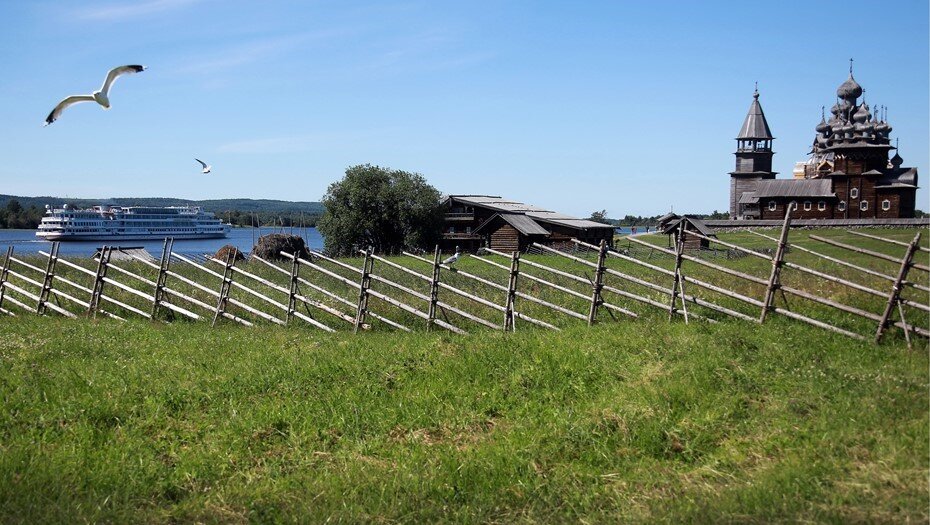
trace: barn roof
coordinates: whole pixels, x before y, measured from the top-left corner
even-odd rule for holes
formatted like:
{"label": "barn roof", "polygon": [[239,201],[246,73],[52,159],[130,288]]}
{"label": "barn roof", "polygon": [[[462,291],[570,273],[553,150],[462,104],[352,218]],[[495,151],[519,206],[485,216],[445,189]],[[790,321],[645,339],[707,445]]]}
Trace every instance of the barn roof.
{"label": "barn roof", "polygon": [[835,197],[832,187],[832,182],[828,179],[808,179],[798,180],[794,179],[780,180],[772,179],[758,182],[755,192],[755,196],[759,198],[780,197]]}
{"label": "barn roof", "polygon": [[741,204],[753,204],[758,203],[759,199],[755,192],[743,192],[740,196],[738,203]]}
{"label": "barn roof", "polygon": [[528,216],[521,214],[497,213],[486,220],[473,231],[478,234],[487,225],[499,218],[514,227],[516,230],[525,235],[547,235],[550,233]]}
{"label": "barn roof", "polygon": [[681,223],[685,223],[685,228],[692,231],[696,230],[701,234],[708,237],[716,237],[715,231],[711,228],[702,220],[697,218],[685,216],[668,222],[660,228],[663,234],[673,234],[678,228]]}
{"label": "barn roof", "polygon": [[499,196],[479,195],[449,195],[446,200],[452,199],[456,201],[493,210],[503,214],[524,215],[534,220],[579,229],[615,229],[613,225],[608,225],[552,211],[539,207],[503,198]]}

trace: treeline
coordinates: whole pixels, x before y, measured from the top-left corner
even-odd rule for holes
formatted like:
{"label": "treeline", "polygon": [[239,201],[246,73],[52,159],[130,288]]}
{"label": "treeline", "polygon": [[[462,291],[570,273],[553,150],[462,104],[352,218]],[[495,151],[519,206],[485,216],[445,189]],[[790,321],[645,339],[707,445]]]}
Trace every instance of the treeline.
{"label": "treeline", "polygon": [[33,204],[28,207],[24,207],[21,202],[16,199],[8,199],[0,208],[0,229],[36,229],[44,213],[44,209]]}
{"label": "treeline", "polygon": [[[657,225],[659,219],[663,214],[652,216],[641,216],[627,215],[622,218],[612,219],[606,217],[607,213],[606,210],[600,210],[592,213],[588,220],[616,226],[625,226],[629,227],[638,226],[653,226]],[[686,215],[697,218],[708,220],[724,220],[729,219],[728,213],[715,211],[709,214],[695,214],[689,213]]]}
{"label": "treeline", "polygon": [[195,200],[168,198],[139,198],[77,199],[48,196],[26,197],[7,195],[0,195],[0,228],[36,229],[44,213],[45,204],[57,207],[66,204],[75,208],[89,208],[96,205],[165,207],[170,206],[200,206],[206,211],[215,213],[217,217],[236,226],[247,226],[251,225],[297,227],[313,227],[325,211],[321,202],[297,202],[263,199],[231,199]]}

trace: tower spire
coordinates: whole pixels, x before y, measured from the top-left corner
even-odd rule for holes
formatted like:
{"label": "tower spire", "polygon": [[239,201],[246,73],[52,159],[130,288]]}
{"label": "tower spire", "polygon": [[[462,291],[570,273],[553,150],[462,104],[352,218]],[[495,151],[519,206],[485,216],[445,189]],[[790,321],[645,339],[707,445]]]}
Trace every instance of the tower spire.
{"label": "tower spire", "polygon": [[849,61],[850,62],[849,69],[850,77],[854,76],[853,75],[853,58],[850,58]]}

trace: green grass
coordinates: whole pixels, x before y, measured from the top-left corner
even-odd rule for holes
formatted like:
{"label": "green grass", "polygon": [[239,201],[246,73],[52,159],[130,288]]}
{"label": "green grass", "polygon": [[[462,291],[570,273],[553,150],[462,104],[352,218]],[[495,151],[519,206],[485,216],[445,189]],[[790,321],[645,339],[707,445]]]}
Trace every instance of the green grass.
{"label": "green grass", "polygon": [[898,339],[877,347],[776,317],[762,326],[734,323],[684,325],[659,319],[568,328],[562,333],[531,329],[513,334],[485,331],[464,338],[445,333],[329,335],[308,328],[263,326],[248,329],[226,324],[211,330],[201,324],[66,320],[23,316],[0,319],[0,522],[428,522],[862,522],[926,522],[928,518],[928,358],[926,350],[909,352]]}

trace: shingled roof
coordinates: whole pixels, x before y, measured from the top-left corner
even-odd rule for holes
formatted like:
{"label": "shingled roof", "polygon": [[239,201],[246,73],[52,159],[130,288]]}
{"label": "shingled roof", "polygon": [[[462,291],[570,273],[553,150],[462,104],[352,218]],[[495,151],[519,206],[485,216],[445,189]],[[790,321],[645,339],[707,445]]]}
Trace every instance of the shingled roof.
{"label": "shingled roof", "polygon": [[781,197],[789,198],[798,197],[835,197],[835,193],[832,191],[831,180],[827,179],[810,179],[798,180],[794,179],[780,180],[773,179],[769,180],[758,181],[754,196],[760,198]]}
{"label": "shingled roof", "polygon": [[774,139],[758,99],[760,94],[756,91],[753,95],[753,101],[750,107],[742,127],[736,139]]}
{"label": "shingled roof", "polygon": [[524,215],[531,218],[535,221],[545,222],[580,229],[599,229],[603,228],[614,229],[614,226],[600,223],[563,214],[520,202],[503,198],[499,196],[479,195],[449,195],[446,200],[453,199],[460,202],[493,210],[502,214],[513,214]]}

